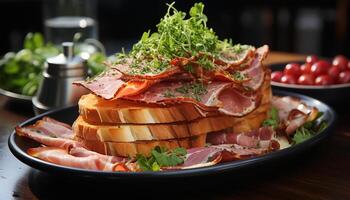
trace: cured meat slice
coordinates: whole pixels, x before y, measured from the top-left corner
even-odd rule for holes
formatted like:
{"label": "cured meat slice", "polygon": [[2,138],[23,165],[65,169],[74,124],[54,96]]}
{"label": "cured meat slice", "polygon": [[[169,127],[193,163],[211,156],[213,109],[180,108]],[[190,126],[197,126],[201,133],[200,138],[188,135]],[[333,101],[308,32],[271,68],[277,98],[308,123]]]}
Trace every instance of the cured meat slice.
{"label": "cured meat slice", "polygon": [[85,81],[80,81],[74,82],[74,84],[85,87],[86,88],[98,96],[102,97],[106,99],[112,99],[120,88],[124,86],[125,82],[125,81],[120,78],[122,78],[122,74],[116,70],[114,69],[109,69],[109,70],[103,73],[97,77],[91,80]]}
{"label": "cured meat slice", "polygon": [[103,158],[97,155],[79,156],[81,157],[70,155],[69,152],[65,149],[54,147],[38,147],[36,148],[32,148],[28,149],[27,153],[32,156],[55,164],[71,167],[81,168],[85,169],[105,171],[129,171],[127,167],[124,163],[120,162],[112,162],[112,156],[107,159]]}
{"label": "cured meat slice", "polygon": [[75,140],[64,138],[58,138],[52,135],[48,132],[44,130],[40,130],[35,127],[35,124],[34,126],[24,127],[17,127],[15,128],[16,132],[18,135],[27,137],[47,146],[60,148],[69,150],[70,149],[74,147],[81,147],[85,146]]}
{"label": "cured meat slice", "polygon": [[250,158],[256,156],[262,155],[270,151],[270,149],[268,148],[248,148],[235,144],[225,144],[221,145],[215,145],[211,147],[217,148],[221,150],[222,159],[221,162],[225,162],[243,159]]}
{"label": "cured meat slice", "polygon": [[255,148],[262,148],[260,147],[268,148],[270,147],[274,149],[280,149],[278,148],[280,147],[273,142],[275,135],[275,131],[270,127],[261,127],[261,128],[249,132],[241,133],[226,133],[224,132],[212,134],[208,134],[207,138],[207,142],[214,145],[227,144],[236,144],[244,147]]}
{"label": "cured meat slice", "polygon": [[133,63],[133,59],[131,58],[125,58],[121,60],[120,59],[119,63],[110,65],[110,68],[114,69],[118,71],[122,74],[124,78],[129,79],[138,79],[145,80],[143,79],[154,80],[163,79],[169,77],[182,71],[180,67],[171,65],[170,64],[165,62],[163,63],[159,63],[159,65],[164,65],[166,66],[161,66],[157,68],[156,68],[152,66],[147,66],[151,63],[147,63],[145,59],[143,62],[135,63]]}
{"label": "cured meat slice", "polygon": [[120,162],[127,162],[128,160],[128,159],[124,157],[114,156],[110,156],[102,154],[100,154],[96,152],[89,150],[85,148],[80,147],[77,147],[70,149],[69,154],[73,156],[80,157],[96,156],[100,157],[98,158],[107,162],[115,163]]}
{"label": "cured meat slice", "polygon": [[264,60],[268,52],[268,46],[266,45],[257,49],[255,57],[250,66],[248,69],[242,71],[241,73],[250,78],[250,80],[242,83],[243,85],[244,86],[249,88],[255,91],[256,90],[263,84],[266,71],[263,67],[262,62],[263,58]]}
{"label": "cured meat slice", "polygon": [[272,106],[275,107],[278,111],[279,119],[285,128],[286,133],[290,135],[290,134],[294,133],[296,129],[302,126],[305,122],[314,120],[317,116],[319,112],[317,108],[308,106],[306,104],[302,103],[300,99],[291,97],[290,96],[280,97],[274,96],[272,100]]}
{"label": "cured meat slice", "polygon": [[221,160],[221,150],[217,148],[209,147],[199,147],[195,148],[187,149],[187,153],[186,158],[183,164],[175,166],[169,167],[162,167],[163,170],[185,169],[189,169],[194,168],[211,166],[216,164],[220,162]]}
{"label": "cured meat slice", "polygon": [[35,125],[33,127],[38,130],[48,135],[58,138],[73,139],[74,135],[71,127],[67,124],[60,122],[48,117],[45,117],[41,120],[37,121]]}
{"label": "cured meat slice", "polygon": [[137,95],[124,97],[124,99],[147,103],[162,104],[173,104],[181,102],[193,103],[201,109],[205,111],[218,111],[224,114],[235,116],[244,116],[252,111],[260,104],[261,96],[257,93],[242,92],[235,84],[227,82],[212,82],[209,84],[200,83],[168,82],[162,82],[152,86],[144,93]]}

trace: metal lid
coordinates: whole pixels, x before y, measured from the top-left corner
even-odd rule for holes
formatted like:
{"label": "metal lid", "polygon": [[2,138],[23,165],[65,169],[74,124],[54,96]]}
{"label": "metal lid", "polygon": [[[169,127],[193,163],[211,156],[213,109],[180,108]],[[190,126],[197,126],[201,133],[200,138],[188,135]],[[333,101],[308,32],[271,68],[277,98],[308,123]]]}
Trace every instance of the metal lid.
{"label": "metal lid", "polygon": [[84,76],[84,78],[87,74],[87,68],[85,65],[85,60],[82,58],[78,56],[74,56],[74,43],[70,42],[63,42],[62,45],[63,49],[63,53],[60,54],[54,57],[48,58],[46,61],[45,67],[44,76],[64,77],[79,76]]}

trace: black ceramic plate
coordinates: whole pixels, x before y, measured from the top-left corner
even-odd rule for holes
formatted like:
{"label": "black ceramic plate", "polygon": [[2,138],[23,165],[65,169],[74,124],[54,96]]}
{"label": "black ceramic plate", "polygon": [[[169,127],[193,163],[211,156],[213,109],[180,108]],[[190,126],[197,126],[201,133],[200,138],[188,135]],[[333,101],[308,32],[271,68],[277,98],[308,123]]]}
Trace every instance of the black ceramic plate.
{"label": "black ceramic plate", "polygon": [[[54,164],[34,158],[26,154],[26,149],[33,147],[37,147],[39,144],[29,139],[18,136],[13,132],[9,138],[9,146],[12,153],[20,160],[30,166],[37,169],[52,173],[62,173],[72,175],[87,177],[111,179],[123,179],[127,180],[140,179],[159,179],[181,177],[185,177],[209,175],[226,172],[238,170],[246,168],[259,166],[259,165],[276,161],[280,159],[288,157],[308,149],[322,140],[331,133],[335,118],[335,114],[333,110],[325,104],[312,98],[293,93],[276,91],[274,95],[299,97],[310,106],[316,106],[320,111],[324,112],[324,119],[328,122],[329,126],[322,132],[310,139],[298,145],[261,156],[244,160],[235,161],[224,163],[209,167],[183,170],[160,172],[103,172],[67,167]],[[44,116],[49,116],[60,121],[72,124],[78,115],[77,106],[60,109],[46,113],[33,118],[21,124],[22,127],[33,123]]]}
{"label": "black ceramic plate", "polygon": [[[288,84],[276,82],[272,81],[271,84],[274,89],[282,90],[286,91],[295,92],[309,96],[315,98],[332,106],[336,106],[341,104],[341,105],[349,102],[350,100],[350,83],[344,84],[338,84],[326,86],[316,86],[298,85]],[[282,71],[286,65],[287,64],[292,62],[287,62],[289,63],[278,63],[270,65],[271,70],[274,71],[278,71],[276,70]],[[303,64],[304,62],[297,61],[296,63]]]}

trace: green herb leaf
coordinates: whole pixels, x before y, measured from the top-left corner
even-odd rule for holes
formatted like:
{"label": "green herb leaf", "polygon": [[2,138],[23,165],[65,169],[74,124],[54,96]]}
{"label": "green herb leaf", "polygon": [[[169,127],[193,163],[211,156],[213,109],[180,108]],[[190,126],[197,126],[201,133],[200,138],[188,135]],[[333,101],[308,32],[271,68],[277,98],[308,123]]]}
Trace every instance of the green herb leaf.
{"label": "green herb leaf", "polygon": [[307,140],[324,130],[324,129],[328,127],[327,123],[323,120],[322,121],[323,112],[319,112],[316,118],[312,121],[306,122],[303,126],[298,128],[292,138],[294,144],[298,144]]}
{"label": "green herb leaf", "polygon": [[274,128],[275,130],[278,127],[279,123],[278,110],[276,108],[272,107],[269,113],[270,118],[263,121],[262,125],[265,126],[270,126]]}
{"label": "green herb leaf", "polygon": [[309,139],[313,136],[313,133],[308,129],[304,127],[301,127],[297,129],[295,135],[294,133],[293,140],[295,144],[297,144],[301,143]]}
{"label": "green herb leaf", "polygon": [[35,49],[40,48],[44,46],[44,39],[42,34],[40,33],[34,33],[32,40],[32,41],[34,48]]}
{"label": "green herb leaf", "polygon": [[139,164],[141,170],[146,171],[159,171],[161,167],[171,166],[175,166],[179,164],[183,163],[186,155],[187,154],[186,149],[182,148],[176,148],[173,150],[168,151],[164,148],[157,146],[151,152],[151,156],[147,158],[145,156],[141,155],[137,155],[136,159],[137,159],[138,166]]}

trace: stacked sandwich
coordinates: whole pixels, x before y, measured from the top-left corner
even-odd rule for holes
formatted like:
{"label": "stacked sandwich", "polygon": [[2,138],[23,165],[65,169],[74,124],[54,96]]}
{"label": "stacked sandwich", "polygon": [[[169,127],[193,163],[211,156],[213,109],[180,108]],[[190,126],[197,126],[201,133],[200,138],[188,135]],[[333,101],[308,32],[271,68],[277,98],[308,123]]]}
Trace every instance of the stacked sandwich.
{"label": "stacked sandwich", "polygon": [[79,102],[80,115],[73,125],[76,140],[81,142],[90,149],[103,154],[123,156],[134,156],[138,154],[148,155],[154,147],[159,146],[171,149],[178,147],[190,148],[201,147],[218,140],[217,136],[224,140],[220,143],[225,143],[224,133],[237,133],[248,132],[258,129],[263,121],[267,116],[271,99],[270,79],[269,71],[261,64],[268,52],[268,46],[257,48],[246,45],[234,45],[226,40],[220,41],[214,32],[206,26],[206,18],[203,12],[203,4],[196,4],[190,10],[190,18],[185,19],[185,14],[176,10],[169,6],[169,11],[157,26],[158,32],[151,34],[147,31],[129,53],[119,53],[114,63],[107,63],[109,67],[104,73],[90,80],[75,83],[88,89],[91,93],[82,97]]}
{"label": "stacked sandwich", "polygon": [[[79,104],[79,109],[80,115],[73,125],[73,129],[77,140],[82,142],[90,149],[103,154],[125,156],[134,156],[137,154],[142,154],[146,155],[156,146],[161,146],[170,149],[177,147],[181,147],[188,148],[204,146],[211,141],[206,141],[207,135],[210,134],[212,139],[214,134],[218,135],[224,132],[233,132],[237,133],[248,132],[258,129],[261,125],[262,121],[267,118],[267,113],[270,108],[271,100],[270,75],[265,72],[264,81],[261,85],[254,93],[259,94],[255,101],[259,101],[253,108],[249,108],[249,112],[243,111],[247,106],[241,104],[248,99],[241,99],[235,100],[236,96],[231,96],[229,100],[240,106],[240,112],[235,114],[236,116],[226,114],[217,110],[210,111],[202,110],[194,103],[181,100],[177,100],[169,103],[149,103],[146,101],[139,101],[126,98],[118,98],[106,99],[97,95],[92,93],[81,97]],[[91,84],[101,84],[97,81],[87,82],[85,86],[91,86]],[[164,94],[164,90],[152,95]],[[153,87],[159,87],[156,83]]]}

